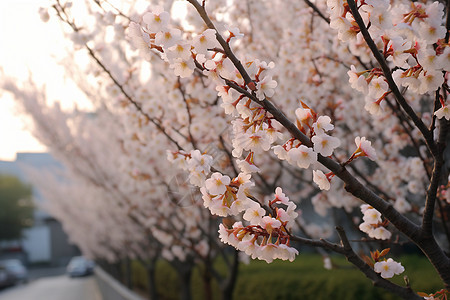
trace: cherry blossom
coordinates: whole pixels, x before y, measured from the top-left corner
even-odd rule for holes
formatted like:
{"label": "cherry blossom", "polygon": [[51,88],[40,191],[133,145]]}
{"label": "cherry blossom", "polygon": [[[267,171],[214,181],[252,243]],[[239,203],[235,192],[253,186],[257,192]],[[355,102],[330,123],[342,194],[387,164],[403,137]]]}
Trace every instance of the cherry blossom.
{"label": "cherry blossom", "polygon": [[312,150],[314,149],[310,148],[309,148],[304,145],[300,145],[298,148],[294,148],[290,149],[287,153],[287,159],[289,163],[293,165],[297,165],[300,168],[308,168],[309,166],[317,161],[317,153]]}
{"label": "cherry blossom", "polygon": [[339,147],[341,143],[339,139],[335,137],[324,134],[319,134],[321,135],[316,135],[311,139],[314,144],[314,152],[319,153],[324,156],[331,156],[335,148]]}
{"label": "cherry blossom", "polygon": [[142,18],[144,23],[146,24],[147,29],[151,32],[155,33],[159,31],[164,31],[169,23],[170,19],[170,17],[169,13],[165,11],[160,7],[155,7],[150,13],[150,11],[144,14]]}
{"label": "cherry blossom", "polygon": [[215,31],[212,29],[207,29],[201,34],[196,36],[193,41],[193,48],[194,46],[196,52],[199,53],[206,54],[208,49],[214,48],[215,47],[217,43],[215,35]]}
{"label": "cherry blossom", "polygon": [[257,89],[256,96],[257,94],[258,99],[262,100],[266,97],[271,97],[274,95],[276,86],[277,86],[277,82],[270,77],[271,76],[267,76],[262,79],[262,80],[258,82],[256,87]]}
{"label": "cherry blossom", "polygon": [[371,142],[366,140],[366,138],[357,136],[355,139],[355,143],[357,147],[357,150],[352,154],[352,158],[354,158],[362,156],[366,156],[370,159],[372,160],[376,160],[377,156],[375,150],[371,145]]}
{"label": "cherry blossom", "polygon": [[227,185],[231,184],[230,183],[230,179],[228,176],[224,176],[218,172],[214,173],[213,173],[209,179],[205,181],[205,186],[210,194],[215,195],[224,194],[226,190]]}
{"label": "cherry blossom", "polygon": [[377,262],[375,263],[374,268],[375,272],[380,273],[381,277],[386,278],[392,278],[394,275],[398,275],[404,272],[404,267],[399,263],[395,261],[391,258],[387,259],[388,260]]}
{"label": "cherry blossom", "polygon": [[262,218],[265,214],[265,210],[257,203],[253,202],[251,202],[250,206],[247,208],[243,216],[244,219],[250,222],[250,224],[251,224],[255,225],[260,223]]}
{"label": "cherry blossom", "polygon": [[[434,166],[444,163],[438,146],[445,143],[441,133],[450,117],[446,103],[450,64],[445,5],[436,1],[407,3],[403,1],[370,0],[360,1],[320,0],[307,5],[301,1],[261,1],[248,15],[245,1],[188,1],[197,9],[187,9],[185,18],[176,15],[171,21],[172,1],[164,2],[164,8],[155,6],[159,1],[152,1],[145,12],[136,13],[134,7],[126,1],[114,8],[99,2],[90,24],[84,18],[62,19],[67,35],[74,43],[65,64],[93,105],[94,118],[82,117],[88,112],[66,111],[43,103],[46,95],[23,84],[33,92],[25,93],[6,80],[0,84],[23,101],[37,123],[38,135],[69,167],[74,184],[72,188],[47,187],[57,195],[69,195],[58,203],[54,195],[53,212],[63,220],[84,252],[111,260],[127,256],[151,260],[146,254],[154,243],[162,246],[157,255],[173,263],[204,262],[205,257],[214,257],[218,251],[208,247],[216,238],[253,258],[271,262],[276,259],[293,261],[298,254],[296,245],[311,244],[340,252],[349,257],[348,247],[336,248],[345,243],[345,235],[340,231],[341,244],[329,229],[339,224],[329,217],[330,209],[343,211],[351,217],[347,223],[359,225],[360,232],[352,226],[343,226],[350,237],[363,235],[389,243],[404,242],[419,244],[441,275],[443,269],[434,256],[444,252],[438,245],[433,253],[421,246],[420,232],[426,232],[436,245],[446,244],[442,216],[424,200],[436,196],[440,205],[448,205],[447,178],[440,178]],[[386,279],[401,271],[393,261],[375,261],[375,271]],[[92,57],[86,68],[72,61],[82,47]],[[308,202],[328,223],[319,226],[309,217]],[[53,8],[60,17],[69,9],[58,2]],[[403,298],[415,298],[401,287],[397,288]],[[433,196],[426,188],[441,185]],[[97,219],[104,224],[89,233]],[[218,228],[220,234],[208,235],[212,226]],[[377,163],[355,159],[364,155]],[[362,217],[354,215],[361,204]],[[376,285],[381,279],[369,274]],[[119,228],[113,220],[125,220]],[[86,187],[75,193],[77,185]],[[316,8],[312,19],[311,5]],[[103,244],[111,242],[111,250]],[[364,245],[373,249],[375,243]]]}
{"label": "cherry blossom", "polygon": [[331,185],[330,184],[330,179],[320,170],[314,170],[313,173],[313,180],[318,186],[321,190],[329,190]]}
{"label": "cherry blossom", "polygon": [[446,120],[450,120],[450,109],[448,105],[445,105],[441,107],[441,108],[434,112],[434,116],[435,115],[440,119],[445,118]]}
{"label": "cherry blossom", "polygon": [[335,125],[331,124],[331,118],[328,116],[319,116],[316,121],[313,125],[313,128],[317,136],[331,130],[335,127],[333,126]]}

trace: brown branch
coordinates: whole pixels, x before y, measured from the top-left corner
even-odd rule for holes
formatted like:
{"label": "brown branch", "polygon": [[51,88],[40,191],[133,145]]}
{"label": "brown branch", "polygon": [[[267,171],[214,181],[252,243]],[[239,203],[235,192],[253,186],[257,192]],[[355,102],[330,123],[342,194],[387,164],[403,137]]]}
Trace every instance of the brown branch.
{"label": "brown branch", "polygon": [[204,6],[200,5],[198,1],[194,0],[186,0],[193,5],[207,26],[207,27],[216,31],[216,37],[218,41],[223,48],[223,49],[227,54],[228,57],[233,63],[243,77],[245,84],[247,85],[252,81],[239,60],[234,54],[231,50],[230,46],[220,34],[207,14]]}
{"label": "brown branch", "polygon": [[[365,25],[359,13],[354,0],[347,0],[350,9],[355,20],[358,25],[365,40],[382,69],[389,86],[397,101],[422,134],[429,149],[435,160],[435,169],[432,174],[440,174],[442,156],[441,143],[435,144],[433,134],[433,132],[429,131],[425,125],[406,101],[400,92],[392,77],[391,71],[382,55],[378,50]],[[450,260],[441,249],[430,232],[431,221],[432,215],[430,218],[431,211],[424,216],[425,225],[419,231],[415,230],[414,234],[411,236],[402,231],[420,247],[422,251],[426,254],[430,261],[438,272],[446,287],[450,288]],[[431,181],[428,191],[431,197],[427,197],[426,211],[430,211],[435,208],[432,193],[434,193],[434,182],[440,180],[437,178]],[[396,224],[383,211],[379,211],[398,228]]]}
{"label": "brown branch", "polygon": [[187,128],[189,137],[189,141],[190,141],[194,149],[197,149],[197,146],[194,138],[191,131],[192,120],[192,116],[189,104],[187,99],[186,96],[185,90],[182,88],[181,83],[180,77],[178,77],[177,80],[178,89],[180,92],[183,100],[185,104],[188,116],[188,124]]}
{"label": "brown branch", "polygon": [[161,133],[163,133],[171,142],[175,144],[179,151],[183,149],[176,140],[173,139],[166,131],[161,124],[157,123],[154,119],[145,112],[143,110],[140,104],[135,101],[125,90],[124,88],[100,60],[95,54],[91,48],[86,44],[85,46],[91,56],[114,83],[118,87],[122,93],[127,99],[142,115],[146,117],[146,119],[155,125]]}
{"label": "brown branch", "polygon": [[440,119],[440,129],[439,136],[437,144],[437,154],[435,157],[434,165],[432,175],[429,186],[427,190],[426,200],[425,205],[425,210],[423,214],[422,227],[423,233],[426,235],[432,235],[433,223],[433,219],[435,207],[437,192],[441,178],[442,167],[444,163],[443,156],[443,152],[445,148],[446,139],[448,131],[448,121],[444,119]]}
{"label": "brown branch", "polygon": [[447,43],[449,43],[450,35],[450,0],[447,0],[446,3],[446,16],[447,14],[446,21],[446,28],[447,30],[445,39]]}
{"label": "brown branch", "polygon": [[315,247],[323,248],[344,255],[348,261],[358,268],[365,276],[373,282],[375,286],[383,288],[396,294],[405,299],[423,299],[413,292],[411,288],[407,287],[402,287],[383,278],[377,273],[356,254],[352,248],[343,228],[338,226],[336,229],[341,240],[341,245],[330,242],[324,239],[316,240],[295,236],[291,236],[291,241],[296,241],[302,244]]}
{"label": "brown branch", "polygon": [[[418,143],[412,134],[413,127],[411,125],[405,117],[403,112],[399,109],[395,109],[395,108],[390,101],[386,98],[385,99],[385,100],[388,105],[397,117],[400,125],[408,136],[410,140],[417,152],[418,157],[419,157],[422,162],[423,167],[429,180],[431,178],[431,174],[429,168],[428,168],[426,159],[422,154],[420,150],[420,147]],[[408,125],[408,128],[405,126]]]}
{"label": "brown branch", "polygon": [[347,260],[357,267],[368,278],[373,282],[375,286],[383,288],[392,292],[400,296],[405,299],[424,299],[415,294],[410,287],[402,287],[393,283],[390,281],[383,278],[377,273],[367,264],[354,252],[342,227],[335,227],[341,240],[342,245],[343,249],[343,254],[346,256]]}

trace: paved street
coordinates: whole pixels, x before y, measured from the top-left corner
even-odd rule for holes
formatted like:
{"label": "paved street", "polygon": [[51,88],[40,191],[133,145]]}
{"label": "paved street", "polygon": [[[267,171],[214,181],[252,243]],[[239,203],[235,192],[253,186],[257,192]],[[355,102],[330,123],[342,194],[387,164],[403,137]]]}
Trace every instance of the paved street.
{"label": "paved street", "polygon": [[9,288],[0,291],[0,300],[102,300],[97,284],[93,276],[80,278],[70,278],[64,274],[59,276],[47,277],[30,281],[28,284],[24,284]]}

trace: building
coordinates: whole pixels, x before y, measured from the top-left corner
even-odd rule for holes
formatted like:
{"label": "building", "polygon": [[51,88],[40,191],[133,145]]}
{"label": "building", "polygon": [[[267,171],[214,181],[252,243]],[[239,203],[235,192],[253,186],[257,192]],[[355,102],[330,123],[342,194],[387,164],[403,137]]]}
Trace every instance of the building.
{"label": "building", "polygon": [[[60,223],[39,207],[46,201],[41,194],[38,187],[33,186],[33,199],[36,205],[34,213],[34,226],[24,231],[24,237],[21,241],[7,242],[0,243],[0,251],[2,248],[1,258],[17,257],[29,264],[45,264],[53,266],[61,266],[66,265],[70,258],[80,253],[76,246],[69,243],[68,237],[64,232]],[[61,164],[54,159],[49,153],[18,153],[15,161],[0,161],[0,174],[6,174],[15,176],[25,183],[29,183],[25,169],[30,168],[49,171],[55,170],[63,168]]]}

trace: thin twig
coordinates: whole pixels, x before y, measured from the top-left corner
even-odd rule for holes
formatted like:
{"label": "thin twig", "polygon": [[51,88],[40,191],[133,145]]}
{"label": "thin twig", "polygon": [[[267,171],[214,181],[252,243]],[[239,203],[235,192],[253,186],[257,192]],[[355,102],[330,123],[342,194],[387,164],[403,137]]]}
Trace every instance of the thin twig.
{"label": "thin twig", "polygon": [[330,20],[319,10],[317,6],[310,1],[308,0],[303,0],[309,7],[313,9],[313,11],[317,13],[323,20],[329,24],[330,24]]}

